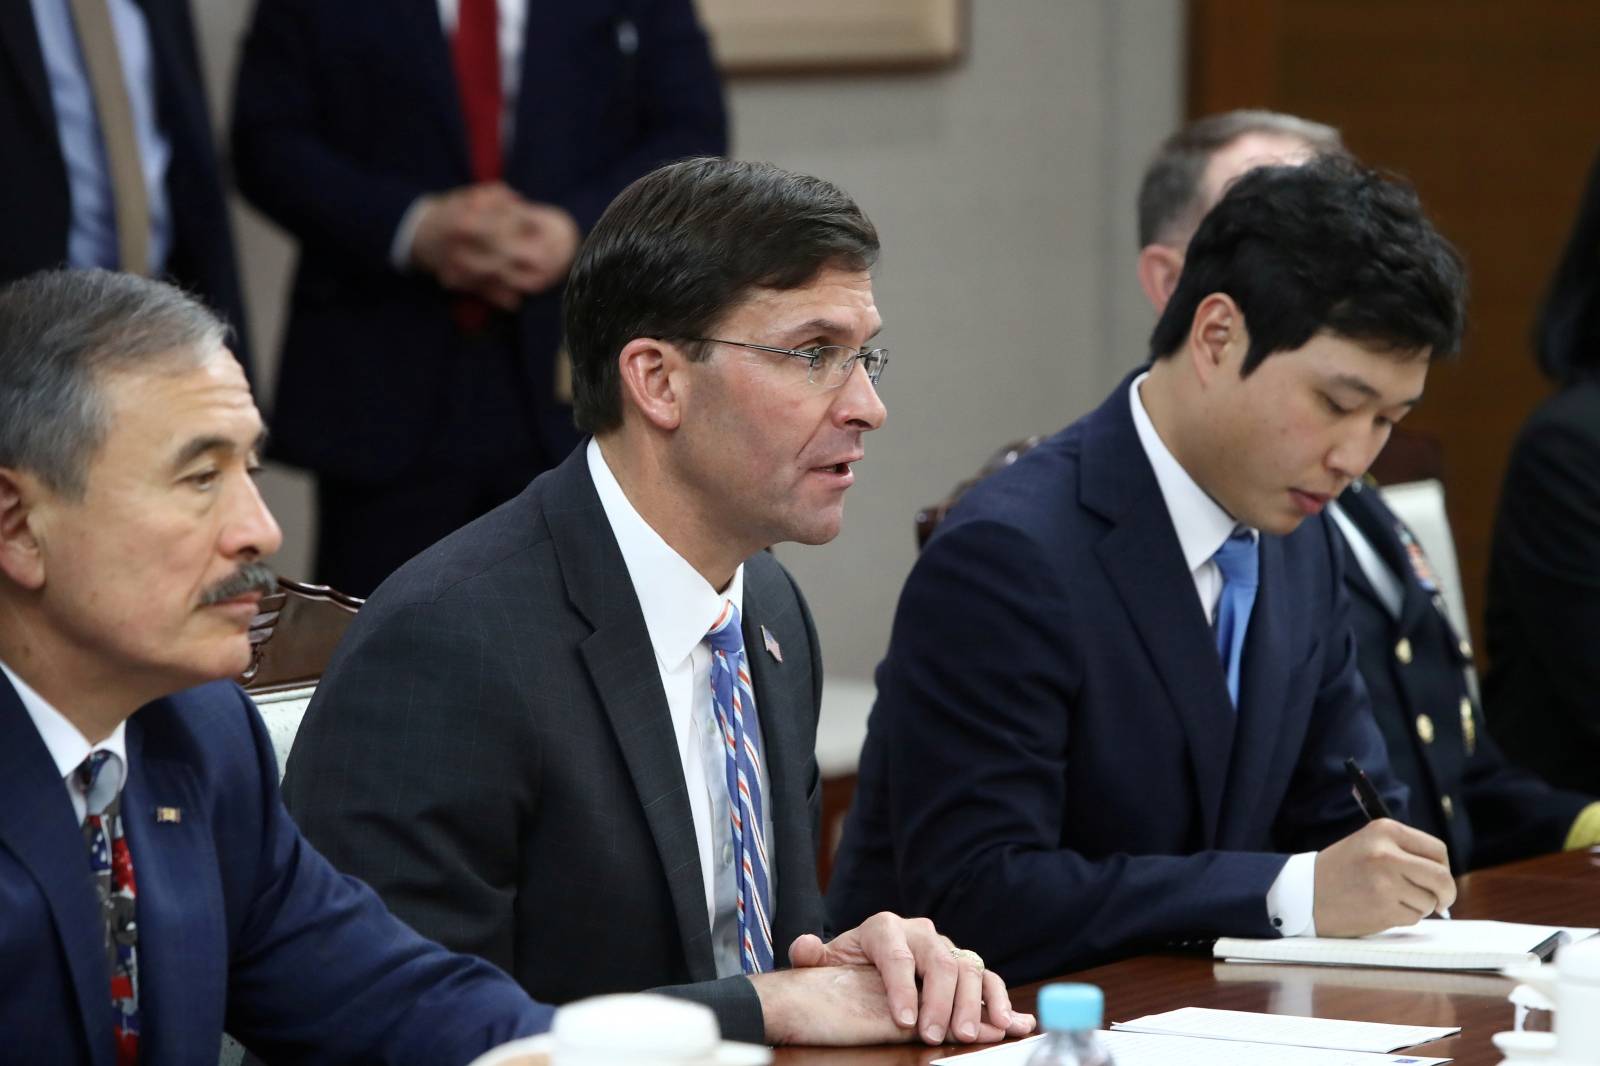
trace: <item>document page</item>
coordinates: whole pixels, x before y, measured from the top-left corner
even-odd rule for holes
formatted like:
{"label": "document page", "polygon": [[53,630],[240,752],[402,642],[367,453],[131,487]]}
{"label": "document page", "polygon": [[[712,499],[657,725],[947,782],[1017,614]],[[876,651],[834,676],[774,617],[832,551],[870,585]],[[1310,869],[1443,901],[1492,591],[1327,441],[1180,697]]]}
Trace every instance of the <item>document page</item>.
{"label": "document page", "polygon": [[[1097,1035],[1119,1066],[1440,1066],[1452,1059],[1382,1054],[1312,1048],[1294,1048],[1281,1045],[1104,1030]],[[932,1061],[931,1066],[1025,1066],[1042,1036]]]}
{"label": "document page", "polygon": [[1530,925],[1484,920],[1425,919],[1411,926],[1397,927],[1364,937],[1351,939],[1315,937],[1258,939],[1220,938],[1212,951],[1215,957],[1231,960],[1294,962],[1342,966],[1381,966],[1405,968],[1456,970],[1493,970],[1534,960],[1534,951],[1547,945],[1556,936],[1571,942],[1595,935],[1596,929]]}
{"label": "document page", "polygon": [[1388,1052],[1458,1034],[1460,1027],[1430,1027],[1318,1018],[1189,1007],[1113,1024],[1112,1028],[1119,1031],[1186,1036],[1366,1052]]}

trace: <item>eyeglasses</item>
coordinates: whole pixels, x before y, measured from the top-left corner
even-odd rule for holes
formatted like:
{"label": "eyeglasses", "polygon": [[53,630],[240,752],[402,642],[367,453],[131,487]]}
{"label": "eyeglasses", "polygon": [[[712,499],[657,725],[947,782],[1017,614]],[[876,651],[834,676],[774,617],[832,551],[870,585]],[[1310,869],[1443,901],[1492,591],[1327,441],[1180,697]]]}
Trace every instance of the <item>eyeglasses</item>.
{"label": "eyeglasses", "polygon": [[788,349],[745,342],[707,338],[684,338],[699,343],[727,344],[804,360],[808,363],[808,382],[826,388],[839,388],[849,380],[859,360],[870,382],[876,386],[888,362],[888,350],[884,348],[855,348],[837,345],[827,345],[801,349]]}

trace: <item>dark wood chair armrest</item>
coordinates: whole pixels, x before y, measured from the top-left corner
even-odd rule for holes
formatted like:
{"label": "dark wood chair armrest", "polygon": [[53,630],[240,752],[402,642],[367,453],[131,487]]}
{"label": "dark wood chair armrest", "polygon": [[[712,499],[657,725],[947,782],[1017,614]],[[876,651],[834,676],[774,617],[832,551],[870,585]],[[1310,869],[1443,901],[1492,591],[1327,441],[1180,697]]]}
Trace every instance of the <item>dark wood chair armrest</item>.
{"label": "dark wood chair armrest", "polygon": [[250,666],[236,679],[248,692],[259,693],[314,684],[321,677],[333,652],[364,600],[321,585],[303,583],[279,577],[279,592],[264,598],[249,630],[252,653]]}

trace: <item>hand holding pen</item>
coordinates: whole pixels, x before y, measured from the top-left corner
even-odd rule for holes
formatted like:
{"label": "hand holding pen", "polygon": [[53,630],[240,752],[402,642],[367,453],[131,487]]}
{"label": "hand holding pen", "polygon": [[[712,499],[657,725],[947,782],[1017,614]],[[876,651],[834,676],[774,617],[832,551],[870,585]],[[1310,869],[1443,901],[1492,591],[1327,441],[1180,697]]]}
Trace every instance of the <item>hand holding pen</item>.
{"label": "hand holding pen", "polygon": [[1361,936],[1395,926],[1409,925],[1433,913],[1446,913],[1456,893],[1445,845],[1435,837],[1394,820],[1376,790],[1353,762],[1347,765],[1358,802],[1370,820],[1367,826],[1317,853],[1315,862],[1314,921],[1318,936]]}

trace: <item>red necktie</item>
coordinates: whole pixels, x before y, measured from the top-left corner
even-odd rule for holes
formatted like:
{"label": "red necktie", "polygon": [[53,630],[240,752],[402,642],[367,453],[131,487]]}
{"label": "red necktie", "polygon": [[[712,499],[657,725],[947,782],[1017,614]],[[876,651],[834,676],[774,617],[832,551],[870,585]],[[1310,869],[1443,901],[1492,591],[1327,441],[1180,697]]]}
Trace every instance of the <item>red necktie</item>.
{"label": "red necktie", "polygon": [[498,180],[503,170],[500,131],[503,98],[497,37],[498,25],[496,0],[460,0],[457,26],[452,45],[452,52],[467,133],[473,176],[477,182]]}

